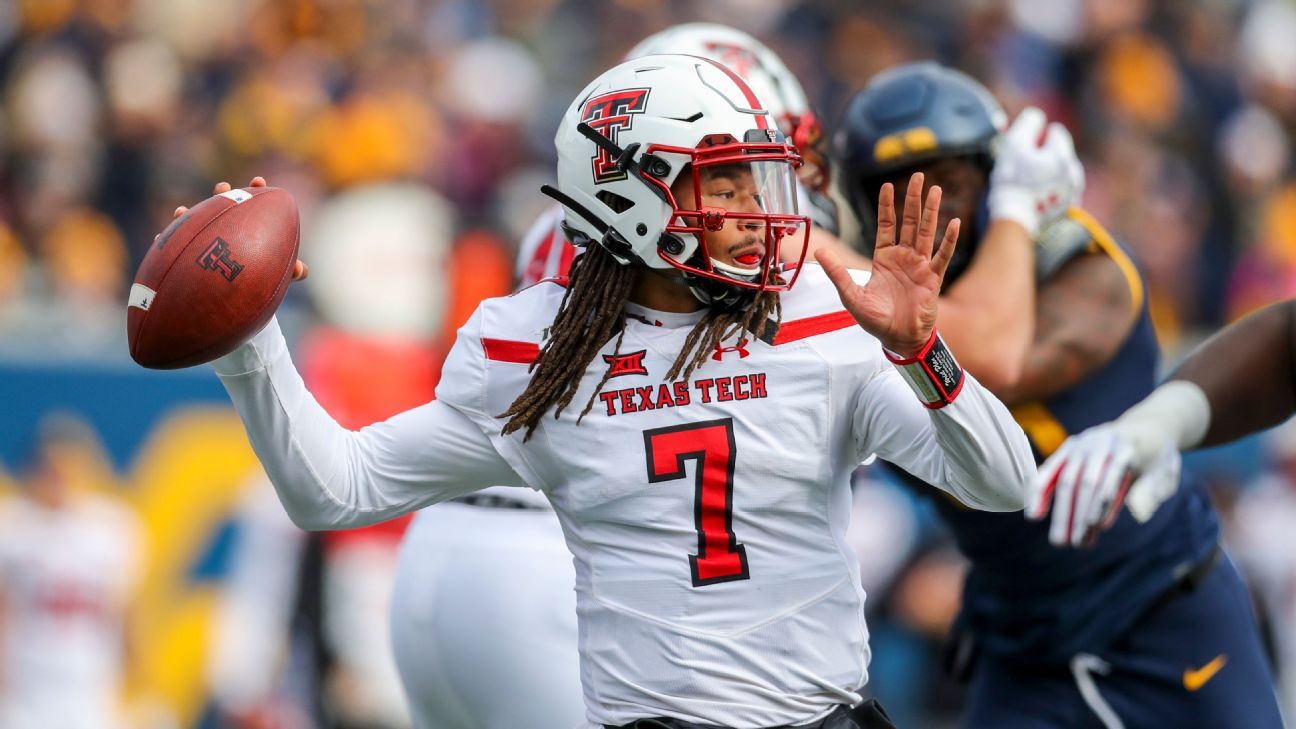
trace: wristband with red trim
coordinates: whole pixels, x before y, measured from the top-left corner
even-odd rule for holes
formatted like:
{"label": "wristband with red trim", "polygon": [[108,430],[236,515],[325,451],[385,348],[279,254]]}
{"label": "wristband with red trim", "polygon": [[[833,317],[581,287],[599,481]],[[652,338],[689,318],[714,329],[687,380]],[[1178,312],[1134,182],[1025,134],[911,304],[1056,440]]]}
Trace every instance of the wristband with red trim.
{"label": "wristband with red trim", "polygon": [[963,370],[934,329],[930,338],[917,354],[906,358],[883,348],[885,357],[897,368],[924,405],[930,409],[939,409],[954,401],[961,390],[964,380]]}

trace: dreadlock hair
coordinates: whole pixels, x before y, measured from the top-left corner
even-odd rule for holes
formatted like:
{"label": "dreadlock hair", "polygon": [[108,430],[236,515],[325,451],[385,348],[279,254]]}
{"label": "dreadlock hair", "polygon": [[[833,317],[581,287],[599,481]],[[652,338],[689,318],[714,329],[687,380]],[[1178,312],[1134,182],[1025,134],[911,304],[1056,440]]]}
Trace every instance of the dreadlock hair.
{"label": "dreadlock hair", "polygon": [[[555,418],[570,404],[590,363],[614,333],[618,335],[614,351],[618,355],[625,330],[626,304],[641,266],[621,264],[599,244],[591,243],[583,254],[576,257],[570,270],[568,286],[538,357],[530,366],[531,378],[524,390],[499,418],[509,418],[502,431],[503,436],[525,428],[524,442],[530,438],[544,413],[556,403]],[[777,328],[781,313],[779,294],[774,291],[759,291],[745,306],[729,309],[712,308],[695,324],[665,379],[670,382],[680,377],[687,382],[697,368],[719,349],[722,342],[734,335],[761,337],[771,328]],[[591,409],[600,391],[611,375],[613,365],[610,361],[608,366],[578,419],[578,423]]]}

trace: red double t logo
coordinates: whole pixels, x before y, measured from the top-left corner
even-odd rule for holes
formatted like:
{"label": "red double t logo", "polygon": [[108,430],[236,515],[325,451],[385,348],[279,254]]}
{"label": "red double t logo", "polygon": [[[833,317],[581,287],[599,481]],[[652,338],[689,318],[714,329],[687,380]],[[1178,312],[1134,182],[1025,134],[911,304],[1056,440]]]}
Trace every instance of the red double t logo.
{"label": "red double t logo", "polygon": [[[645,112],[649,91],[646,87],[612,92],[589,99],[582,108],[582,120],[613,142],[617,142],[619,130],[632,128],[634,115]],[[615,158],[606,150],[600,147],[593,159],[593,171],[595,183],[600,184],[625,179],[627,173],[617,168]]]}

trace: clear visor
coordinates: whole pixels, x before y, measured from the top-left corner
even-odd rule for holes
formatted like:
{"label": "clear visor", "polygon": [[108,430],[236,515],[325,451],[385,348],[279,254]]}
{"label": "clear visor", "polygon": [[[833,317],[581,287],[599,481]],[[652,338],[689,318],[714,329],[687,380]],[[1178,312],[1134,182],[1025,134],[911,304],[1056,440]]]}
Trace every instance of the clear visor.
{"label": "clear visor", "polygon": [[761,161],[747,163],[752,183],[757,192],[763,212],[770,215],[789,215],[793,216],[798,215],[796,187],[796,176],[791,164],[785,161]]}

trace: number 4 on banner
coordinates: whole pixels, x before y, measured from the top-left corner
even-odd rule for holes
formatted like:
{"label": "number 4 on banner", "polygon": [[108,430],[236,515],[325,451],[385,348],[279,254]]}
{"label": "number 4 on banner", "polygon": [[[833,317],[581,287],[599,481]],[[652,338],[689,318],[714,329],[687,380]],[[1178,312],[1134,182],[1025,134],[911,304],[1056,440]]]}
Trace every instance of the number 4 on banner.
{"label": "number 4 on banner", "polygon": [[732,504],[736,450],[732,419],[726,418],[645,431],[644,435],[649,483],[658,483],[685,478],[685,461],[696,460],[694,516],[698,537],[698,553],[689,557],[694,587],[750,578],[744,545],[738,543],[732,527]]}

